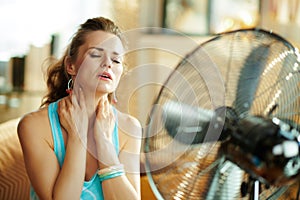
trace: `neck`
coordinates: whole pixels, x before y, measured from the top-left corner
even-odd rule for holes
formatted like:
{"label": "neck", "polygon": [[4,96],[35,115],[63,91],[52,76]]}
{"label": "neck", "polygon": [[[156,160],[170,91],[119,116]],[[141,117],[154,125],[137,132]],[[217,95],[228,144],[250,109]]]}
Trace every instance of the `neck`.
{"label": "neck", "polygon": [[89,118],[92,117],[94,117],[96,113],[96,110],[100,100],[103,98],[107,98],[108,94],[107,93],[97,94],[93,93],[95,94],[83,94],[85,95],[85,99],[87,111]]}

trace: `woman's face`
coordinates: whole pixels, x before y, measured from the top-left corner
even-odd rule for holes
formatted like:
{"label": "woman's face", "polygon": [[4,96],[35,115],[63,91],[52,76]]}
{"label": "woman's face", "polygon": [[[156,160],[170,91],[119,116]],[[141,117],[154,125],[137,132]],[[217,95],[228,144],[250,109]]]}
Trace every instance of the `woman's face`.
{"label": "woman's face", "polygon": [[94,92],[95,95],[99,94],[101,95],[115,91],[118,84],[123,71],[123,65],[122,65],[124,49],[121,40],[115,35],[107,32],[101,31],[95,31],[86,35],[85,42],[79,49],[78,55],[75,64],[75,68],[77,72],[75,82],[75,87],[76,85],[82,88],[86,92]]}

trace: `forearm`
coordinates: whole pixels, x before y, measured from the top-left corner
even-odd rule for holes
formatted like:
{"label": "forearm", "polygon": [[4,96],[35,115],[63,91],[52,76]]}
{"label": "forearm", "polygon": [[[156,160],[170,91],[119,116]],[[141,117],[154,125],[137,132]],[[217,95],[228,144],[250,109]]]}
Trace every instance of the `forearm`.
{"label": "forearm", "polygon": [[84,180],[86,164],[86,150],[82,142],[79,138],[68,138],[66,148],[66,152],[64,162],[54,187],[53,194],[53,199],[79,199],[81,194]]}
{"label": "forearm", "polygon": [[99,169],[101,169],[116,165],[120,164],[120,162],[117,154],[115,150],[115,148],[113,144],[109,142],[104,142],[100,144],[98,143],[96,143],[97,152],[98,163]]}
{"label": "forearm", "polygon": [[[115,200],[124,199],[133,200],[140,199],[140,194],[135,189],[132,184],[128,179],[126,175],[124,173],[124,175],[113,178],[108,179],[103,181],[102,183],[102,187],[105,200],[106,199],[117,199]],[[99,169],[102,169],[107,168],[111,166],[118,165],[120,164],[120,161],[114,147],[112,143],[111,143],[105,142],[107,143],[98,144],[96,149],[100,149],[98,156],[99,162],[98,160]]]}
{"label": "forearm", "polygon": [[117,200],[121,199],[124,200],[138,200],[140,199],[140,195],[139,191],[136,191],[135,189],[126,176],[127,175],[122,175],[124,176],[115,177],[117,178],[108,179],[102,182],[102,190],[103,188],[104,199],[108,199]]}
{"label": "forearm", "polygon": [[[126,175],[126,170],[124,175],[123,175],[112,178],[107,179],[102,182],[102,186],[103,192],[105,199],[124,199],[133,200],[140,199],[140,190],[135,188],[139,188],[139,182],[138,180],[140,179],[139,175],[140,174],[134,175],[139,177],[133,177],[133,175],[131,175],[131,179],[135,179],[135,181],[130,182],[127,176]],[[108,168],[112,166],[123,164],[124,163],[121,163],[116,153],[114,147],[107,143],[102,145],[102,151],[103,155],[101,157],[98,153],[98,156],[105,160],[105,162],[101,162],[104,160],[98,160],[99,169],[103,169]],[[138,182],[138,186],[134,187],[133,182]],[[106,159],[102,157],[105,156],[109,155]]]}

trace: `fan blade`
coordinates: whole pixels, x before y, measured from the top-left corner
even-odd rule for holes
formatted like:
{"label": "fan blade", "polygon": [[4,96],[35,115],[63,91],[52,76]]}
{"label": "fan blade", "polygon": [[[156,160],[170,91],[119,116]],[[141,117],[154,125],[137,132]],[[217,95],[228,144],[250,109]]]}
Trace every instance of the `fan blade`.
{"label": "fan blade", "polygon": [[[299,94],[299,87],[298,83],[299,75],[298,67],[300,64],[297,57],[295,53],[288,53],[284,52],[275,59],[282,61],[284,67],[281,68],[279,74],[283,76],[282,80],[279,80],[277,84],[280,86],[276,91],[276,92],[272,98],[274,100],[269,102],[267,108],[274,107],[274,110],[268,110],[268,115],[275,114],[275,116],[280,116],[281,119],[286,118],[288,124],[294,123],[293,126],[297,127],[298,125],[291,121],[293,113],[287,110],[290,106],[298,102]],[[289,51],[292,52],[294,51]]]}
{"label": "fan blade", "polygon": [[217,171],[214,176],[209,188],[210,188],[207,194],[205,199],[210,200],[218,199],[219,200],[231,200],[235,199],[240,198],[240,189],[243,178],[243,171],[237,166],[231,162],[230,161],[226,161],[222,163],[221,163]]}
{"label": "fan blade", "polygon": [[260,45],[252,50],[252,51],[245,61],[243,67],[241,71],[240,77],[238,81],[235,103],[234,107],[239,116],[244,116],[242,115],[248,114],[247,113],[251,107],[260,79],[260,76],[266,64],[268,58],[269,52],[269,46],[265,45]]}

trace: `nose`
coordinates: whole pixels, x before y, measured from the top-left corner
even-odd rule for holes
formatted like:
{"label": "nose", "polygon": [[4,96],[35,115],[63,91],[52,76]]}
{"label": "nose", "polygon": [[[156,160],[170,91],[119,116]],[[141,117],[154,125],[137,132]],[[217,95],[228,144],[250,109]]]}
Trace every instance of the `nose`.
{"label": "nose", "polygon": [[107,56],[106,55],[103,59],[103,60],[100,66],[104,68],[105,67],[111,68],[112,63],[111,59]]}

